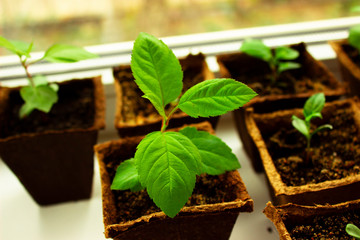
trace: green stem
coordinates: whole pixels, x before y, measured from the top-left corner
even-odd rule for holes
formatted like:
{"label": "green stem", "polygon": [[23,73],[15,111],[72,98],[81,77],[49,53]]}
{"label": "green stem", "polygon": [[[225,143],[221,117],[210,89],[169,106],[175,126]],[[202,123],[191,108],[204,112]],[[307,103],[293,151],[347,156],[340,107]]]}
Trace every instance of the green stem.
{"label": "green stem", "polygon": [[166,129],[169,123],[169,121],[174,113],[175,113],[178,108],[178,105],[176,105],[169,114],[166,118],[163,118],[161,130],[161,132],[164,132]]}
{"label": "green stem", "polygon": [[29,64],[26,64],[26,59],[27,61],[26,57],[23,61],[20,57],[21,63],[22,65],[26,73],[26,74],[31,86],[34,87],[35,87],[35,84],[33,79],[31,75],[28,70]]}

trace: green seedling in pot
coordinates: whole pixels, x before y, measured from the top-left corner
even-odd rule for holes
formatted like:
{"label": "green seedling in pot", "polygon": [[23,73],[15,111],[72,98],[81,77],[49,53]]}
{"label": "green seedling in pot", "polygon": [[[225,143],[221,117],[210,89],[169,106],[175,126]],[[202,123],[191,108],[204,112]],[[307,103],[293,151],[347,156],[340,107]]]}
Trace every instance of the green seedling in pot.
{"label": "green seedling in pot", "polygon": [[328,129],[332,129],[332,125],[328,124],[325,124],[320,126],[314,130],[311,130],[311,128],[310,124],[312,119],[317,118],[322,118],[322,116],[321,112],[324,106],[325,102],[325,97],[324,93],[318,93],[313,95],[305,102],[305,104],[303,110],[303,114],[305,119],[301,119],[294,115],[292,117],[292,124],[298,131],[304,135],[307,141],[307,145],[306,147],[307,151],[309,151],[311,144],[311,139],[317,132]]}
{"label": "green seedling in pot", "polygon": [[58,89],[58,85],[54,83],[50,84],[44,76],[32,76],[29,71],[29,66],[37,62],[44,60],[49,62],[64,63],[71,63],[83,60],[97,57],[97,55],[89,52],[82,48],[70,45],[56,44],[47,49],[41,58],[32,60],[30,54],[33,47],[33,43],[29,43],[18,41],[10,41],[0,35],[0,46],[5,48],[19,57],[21,64],[25,71],[29,84],[20,89],[20,94],[24,102],[20,110],[19,115],[22,118],[30,114],[34,110],[36,109],[46,113],[50,111],[53,105],[58,101],[58,97],[57,93]]}
{"label": "green seedling in pot", "polygon": [[275,48],[273,52],[270,47],[266,46],[261,40],[255,39],[246,39],[242,44],[240,50],[250,56],[258,58],[268,63],[272,73],[271,78],[272,85],[276,84],[276,80],[278,75],[283,72],[292,69],[296,69],[302,66],[298,63],[293,61],[299,57],[299,52],[296,50],[286,46],[282,46]]}
{"label": "green seedling in pot", "polygon": [[360,240],[360,230],[356,225],[349,223],[351,224],[347,224],[346,227],[346,229],[345,229],[348,234],[353,237],[359,240]]}
{"label": "green seedling in pot", "polygon": [[[213,175],[218,175],[228,171],[238,169],[240,165],[236,157],[228,146],[220,139],[205,131],[200,131],[192,127],[187,127],[177,132],[171,132],[165,131],[174,112],[179,109],[194,118],[216,116],[238,108],[246,103],[257,95],[254,91],[245,85],[232,79],[215,79],[203,81],[189,89],[181,97],[183,73],[179,62],[171,50],[160,40],[146,33],[140,33],[134,44],[131,62],[131,68],[137,85],[144,93],[143,97],[149,99],[163,119],[161,130],[150,133],[139,143],[134,158],[122,162],[118,167],[111,186],[111,190],[126,190],[137,191],[146,188],[149,196],[160,209],[169,217],[173,217],[178,213],[188,200],[195,186],[196,176],[205,173]],[[165,111],[165,106],[172,103],[172,108],[167,115]],[[179,97],[179,101],[174,102]]]}

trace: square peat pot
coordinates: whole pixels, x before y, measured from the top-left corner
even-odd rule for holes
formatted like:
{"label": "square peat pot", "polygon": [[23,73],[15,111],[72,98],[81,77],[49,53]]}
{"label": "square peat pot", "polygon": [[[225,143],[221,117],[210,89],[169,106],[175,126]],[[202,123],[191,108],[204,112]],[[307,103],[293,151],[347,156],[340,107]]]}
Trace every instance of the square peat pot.
{"label": "square peat pot", "polygon": [[20,96],[18,88],[0,87],[0,157],[14,173],[36,202],[41,205],[46,205],[89,198],[91,194],[93,175],[94,152],[92,146],[96,144],[98,131],[105,127],[105,103],[103,87],[100,76],[95,78],[71,80],[60,83],[58,93],[59,99],[48,114],[36,110],[26,117],[20,120],[18,113],[23,101]]}
{"label": "square peat pot", "polygon": [[[272,221],[278,232],[280,240],[309,239],[354,239],[346,233],[345,228],[347,223],[352,223],[358,226],[359,221],[359,217],[355,217],[360,215],[360,199],[332,205],[327,205],[305,206],[294,204],[291,203],[279,206],[275,206],[269,201],[264,211],[265,215]],[[312,228],[311,225],[315,226],[315,222],[325,223],[324,229],[326,233],[325,236],[319,236],[316,234],[324,234],[321,227]],[[334,221],[335,225],[329,225],[328,218],[330,222]]]}
{"label": "square peat pot", "polygon": [[[311,148],[309,152],[305,151],[306,145],[305,137],[294,128],[291,123],[292,114],[303,118],[302,109],[282,110],[271,113],[257,114],[248,109],[245,116],[245,124],[256,147],[253,151],[257,151],[261,159],[272,195],[273,202],[277,205],[291,203],[306,205],[323,204],[332,204],[360,198],[360,154],[360,134],[360,112],[358,98],[326,103],[322,113],[323,119],[317,118],[314,122],[317,127],[328,122],[334,129],[321,131],[314,135],[311,141]],[[306,165],[306,159],[310,160]]]}
{"label": "square peat pot", "polygon": [[344,83],[346,83],[347,86],[351,95],[356,96],[360,96],[360,53],[355,48],[350,45],[346,39],[342,40],[336,41],[330,41],[329,43],[333,49],[336,53],[338,62],[339,62],[341,72]]}
{"label": "square peat pot", "polygon": [[301,68],[292,70],[286,71],[279,75],[278,81],[281,81],[284,86],[274,88],[269,84],[269,80],[265,81],[271,72],[267,63],[259,59],[250,56],[241,52],[229,54],[218,55],[217,60],[220,67],[221,77],[232,78],[237,80],[246,84],[259,94],[243,107],[234,111],[234,116],[236,125],[245,150],[251,159],[254,169],[258,172],[264,171],[260,163],[253,160],[259,157],[251,150],[254,144],[251,139],[244,123],[244,112],[247,107],[252,107],[255,113],[263,113],[292,108],[302,107],[308,97],[317,92],[324,92],[328,102],[337,99],[346,93],[345,88],[325,66],[322,62],[315,60],[308,52],[304,43],[289,46],[299,52],[299,56],[295,61],[301,64]]}
{"label": "square peat pot", "polygon": [[[138,87],[135,82],[130,65],[125,65],[113,68],[113,74],[115,79],[116,101],[115,126],[120,137],[131,136],[138,136],[145,135],[150,132],[159,130],[161,127],[162,119],[156,110],[152,105],[149,100],[142,97],[143,93]],[[202,81],[214,78],[214,74],[209,69],[205,60],[205,56],[201,53],[197,55],[190,55],[180,60],[184,76],[183,81],[183,93],[189,88]],[[185,113],[178,110],[173,116],[168,128],[175,128],[187,124],[206,121],[210,122],[214,128],[216,127],[219,117],[203,118],[192,118]]]}
{"label": "square peat pot", "polygon": [[[238,172],[234,171],[228,172],[222,175],[209,177],[209,176],[198,177],[195,189],[187,204],[182,209],[175,218],[169,218],[158,208],[154,204],[147,194],[145,190],[139,192],[133,193],[129,191],[114,191],[110,189],[111,183],[118,165],[123,161],[134,156],[136,147],[143,137],[141,136],[129,137],[96,145],[95,150],[99,162],[100,170],[102,191],[103,213],[103,218],[106,238],[121,239],[139,239],[146,240],[155,239],[159,240],[170,239],[186,240],[201,239],[227,239],[229,238],[236,220],[240,212],[253,212],[253,201],[248,194],[245,186]],[[215,200],[211,203],[198,202],[195,199],[207,198],[203,191],[208,192],[212,192],[216,195],[222,191],[222,201]],[[213,131],[209,122],[191,125],[196,127],[200,130],[205,130]],[[217,184],[217,188],[208,187],[213,184]],[[195,196],[205,196],[200,198]]]}

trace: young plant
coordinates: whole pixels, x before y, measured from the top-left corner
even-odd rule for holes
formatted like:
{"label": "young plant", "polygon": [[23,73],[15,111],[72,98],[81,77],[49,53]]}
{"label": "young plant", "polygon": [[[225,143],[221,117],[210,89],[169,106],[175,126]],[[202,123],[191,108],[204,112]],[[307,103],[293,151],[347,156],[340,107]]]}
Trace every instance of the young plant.
{"label": "young plant", "polygon": [[346,227],[346,229],[345,229],[347,233],[351,236],[356,238],[356,239],[360,240],[360,230],[356,225],[349,223],[351,224],[347,224]]}
{"label": "young plant", "polygon": [[31,60],[30,54],[33,47],[33,43],[27,43],[19,41],[10,41],[1,36],[0,37],[0,46],[5,48],[19,57],[21,64],[25,71],[29,84],[28,86],[25,86],[20,89],[20,94],[24,102],[20,110],[19,115],[22,118],[30,114],[35,109],[48,113],[51,109],[58,99],[57,93],[58,89],[58,85],[54,83],[49,84],[44,76],[32,76],[28,70],[29,66],[39,61],[44,60],[51,62],[64,63],[71,63],[91,58],[97,57],[97,55],[89,52],[82,48],[68,45],[59,44],[55,44],[45,51],[44,55],[40,59]]}
{"label": "young plant", "polygon": [[277,76],[282,72],[287,70],[300,68],[301,66],[300,64],[292,61],[299,57],[299,52],[291,48],[283,46],[278,47],[273,51],[260,40],[256,39],[246,39],[239,50],[249,55],[260,59],[268,63],[272,73],[271,77],[271,81],[273,85],[276,83]]}
{"label": "young plant", "polygon": [[[169,132],[165,131],[174,112],[179,109],[194,118],[216,116],[238,108],[254,97],[256,93],[245,85],[232,79],[216,79],[203,81],[189,89],[181,97],[183,73],[179,62],[171,50],[160,40],[146,33],[140,33],[134,44],[131,62],[131,68],[138,86],[144,93],[143,97],[149,99],[163,119],[161,130],[150,133],[139,143],[134,158],[125,161],[118,166],[111,188],[115,190],[126,190],[137,191],[145,188],[153,201],[168,217],[173,217],[178,213],[188,200],[195,186],[196,176],[205,173],[215,175],[239,168],[240,165],[236,157],[228,146],[218,138],[205,131],[200,131],[191,127],[184,128],[178,132]],[[169,114],[165,114],[165,106],[179,97],[179,101],[173,105]]]}
{"label": "young plant", "polygon": [[318,132],[327,129],[333,129],[332,125],[328,124],[325,124],[320,126],[314,130],[311,130],[311,128],[310,123],[312,119],[317,118],[322,118],[321,112],[324,106],[325,102],[325,97],[324,93],[318,93],[313,95],[305,102],[305,104],[303,110],[303,114],[305,119],[301,119],[294,115],[292,117],[292,125],[301,133],[306,137],[307,143],[307,144],[306,148],[308,152],[310,148],[311,138]]}

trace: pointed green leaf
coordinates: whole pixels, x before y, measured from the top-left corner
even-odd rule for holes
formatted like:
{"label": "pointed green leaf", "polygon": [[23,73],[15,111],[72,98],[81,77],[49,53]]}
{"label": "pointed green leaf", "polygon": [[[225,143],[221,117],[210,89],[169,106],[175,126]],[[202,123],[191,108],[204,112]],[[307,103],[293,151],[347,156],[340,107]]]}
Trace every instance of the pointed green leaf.
{"label": "pointed green leaf", "polygon": [[319,93],[312,95],[305,103],[303,113],[306,119],[309,116],[314,114],[315,113],[321,113],[325,103],[325,97],[324,93]]}
{"label": "pointed green leaf", "polygon": [[275,49],[275,59],[278,60],[293,60],[299,57],[299,52],[296,50],[289,47],[284,46],[280,46]]}
{"label": "pointed green leaf", "polygon": [[325,124],[320,126],[312,132],[310,136],[311,137],[317,133],[318,132],[325,130],[332,130],[333,128],[333,126],[329,124]]}
{"label": "pointed green leaf", "polygon": [[302,66],[298,63],[294,62],[279,62],[278,65],[277,72],[280,73],[284,71],[285,71],[293,69],[297,69],[301,67]]}
{"label": "pointed green leaf", "polygon": [[[0,37],[0,46],[5,48],[10,51],[19,56],[23,56],[22,55],[29,57],[29,55],[27,52],[28,48],[29,48],[29,44],[23,42],[15,41],[10,41],[5,38],[1,36]],[[26,46],[28,47],[24,47],[25,46]]]}
{"label": "pointed green leaf", "polygon": [[195,184],[197,173],[202,172],[199,152],[194,144],[186,137],[180,133],[176,132],[154,132],[147,135],[140,143],[135,154],[136,164],[140,177],[140,181],[142,186],[146,187],[149,195],[153,200],[156,205],[170,217],[174,217],[181,209],[191,195]]}
{"label": "pointed green leaf", "polygon": [[305,139],[310,139],[310,129],[308,129],[306,122],[302,119],[298,118],[297,116],[293,115],[292,118],[292,124],[294,127],[295,128],[307,138]]}
{"label": "pointed green leaf", "polygon": [[231,148],[224,143],[221,139],[205,131],[199,131],[193,127],[187,127],[179,131],[179,132],[189,138],[193,143],[199,150],[201,157],[202,166],[203,172],[212,175],[218,175],[228,171],[234,170],[240,168],[240,165],[236,156],[232,152]]}
{"label": "pointed green leaf", "polygon": [[70,63],[77,62],[83,60],[99,57],[97,55],[89,52],[83,48],[75,46],[60,44],[55,44],[49,48],[45,53],[43,57],[43,59],[44,59],[50,62],[66,63]]}
{"label": "pointed green leaf", "polygon": [[41,85],[34,87],[30,86],[22,87],[20,90],[20,94],[22,98],[25,102],[25,104],[20,111],[20,117],[24,117],[24,116],[29,114],[35,109],[37,109],[46,113],[50,111],[53,104],[57,102],[58,98],[58,97],[55,91],[48,85]]}
{"label": "pointed green leaf", "polygon": [[349,33],[348,40],[349,44],[356,48],[360,53],[360,25],[355,25],[349,29]]}
{"label": "pointed green leaf", "polygon": [[175,100],[180,95],[182,88],[182,83],[183,75],[180,63],[173,53],[164,43],[153,36],[146,33],[140,33],[134,44],[131,61],[131,68],[137,84],[144,94],[144,97],[150,100],[161,116],[165,117],[164,109],[167,104]]}
{"label": "pointed green leaf", "polygon": [[129,189],[132,191],[139,191],[143,189],[143,188],[140,183],[139,179],[139,175],[136,167],[134,158],[125,161],[121,163],[118,167],[116,171],[116,174],[113,180],[111,187],[112,190],[125,190]]}
{"label": "pointed green leaf", "polygon": [[238,108],[244,105],[257,95],[253,90],[244,84],[231,79],[213,79],[204,81],[192,87],[181,97],[178,105],[181,110],[193,117],[207,117],[220,115]]}
{"label": "pointed green leaf", "polygon": [[26,57],[30,57],[30,51],[32,50],[33,44],[34,43],[28,43],[20,41],[11,41],[12,44],[15,48],[18,54],[20,54],[26,56]]}
{"label": "pointed green leaf", "polygon": [[255,39],[246,39],[242,44],[240,50],[241,51],[253,57],[255,57],[263,60],[267,62],[270,62],[273,57],[272,55],[271,48],[270,48],[264,44],[261,40]]}
{"label": "pointed green leaf", "polygon": [[351,236],[357,238],[355,239],[360,239],[360,230],[356,225],[349,223],[351,224],[347,224],[346,227],[346,229],[345,229],[347,233]]}

